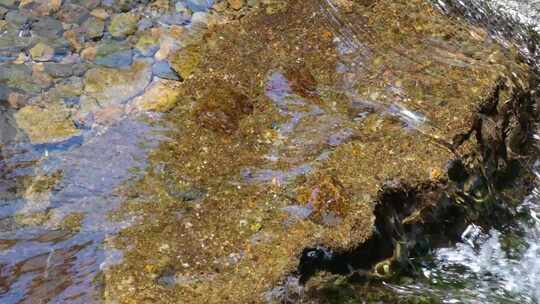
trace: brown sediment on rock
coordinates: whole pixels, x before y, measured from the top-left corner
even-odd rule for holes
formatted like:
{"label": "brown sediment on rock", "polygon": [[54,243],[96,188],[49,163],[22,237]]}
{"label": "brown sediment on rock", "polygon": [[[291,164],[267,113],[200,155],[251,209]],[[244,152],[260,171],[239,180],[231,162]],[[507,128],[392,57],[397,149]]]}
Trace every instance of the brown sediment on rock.
{"label": "brown sediment on rock", "polygon": [[[398,227],[422,227],[459,200],[488,201],[501,193],[523,152],[518,149],[526,141],[531,119],[530,69],[515,49],[504,49],[480,29],[446,18],[424,0],[354,2],[349,10],[334,10],[326,0],[290,1],[286,9],[270,14],[263,9],[232,24],[209,29],[199,45],[192,46],[202,57],[188,68],[194,72],[181,86],[184,93],[165,121],[175,126],[169,135],[171,139],[154,151],[147,175],[128,189],[130,196],[116,217],[133,217],[136,223],[122,231],[110,244],[124,251],[124,261],[105,273],[105,298],[122,303],[259,303],[290,274],[299,272],[307,279],[321,264],[302,270],[309,248],[323,248],[331,252],[356,253],[356,268],[384,276],[395,262],[406,258],[409,249],[391,228],[381,231],[392,219]],[[361,256],[369,251],[373,256]]]}

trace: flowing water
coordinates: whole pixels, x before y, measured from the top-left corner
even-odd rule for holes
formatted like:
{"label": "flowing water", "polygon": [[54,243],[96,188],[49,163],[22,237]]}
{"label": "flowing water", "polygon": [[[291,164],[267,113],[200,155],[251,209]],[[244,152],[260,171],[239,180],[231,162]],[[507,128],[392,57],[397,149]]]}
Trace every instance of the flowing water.
{"label": "flowing water", "polygon": [[[0,303],[99,303],[102,295],[99,273],[122,258],[122,253],[105,246],[105,240],[130,223],[108,220],[109,212],[117,208],[125,195],[117,189],[126,182],[137,177],[145,168],[149,151],[166,138],[166,126],[157,123],[159,115],[138,111],[135,100],[160,83],[177,81],[181,78],[171,70],[164,54],[181,47],[176,43],[178,33],[196,36],[198,23],[203,23],[213,1],[172,1],[175,5],[165,8],[133,8],[141,17],[133,30],[138,38],[119,43],[116,35],[124,35],[103,29],[103,14],[119,14],[114,1],[83,5],[83,1],[64,1],[62,8],[44,8],[58,11],[51,19],[47,13],[31,13],[44,9],[39,5],[22,11],[9,5],[2,6],[3,22],[0,37],[0,95],[4,95],[0,110]],[[424,279],[412,284],[386,285],[398,294],[432,294],[446,303],[540,303],[540,187],[523,202],[519,212],[519,224],[504,230],[483,231],[474,225],[469,228],[455,247],[439,249],[421,263]],[[491,5],[520,21],[540,28],[540,1],[528,0],[514,1],[494,0]],[[69,134],[60,134],[50,137],[32,127],[40,121],[26,121],[24,116],[14,114],[24,105],[24,100],[32,100],[29,105],[39,105],[34,110],[46,123],[38,128],[69,126]],[[102,91],[83,74],[91,70],[105,81],[105,73],[128,73],[122,83],[107,83],[109,91]],[[249,173],[250,178],[281,181],[309,171],[310,164],[301,164],[289,175],[268,171]],[[412,125],[424,120],[415,113],[390,104],[385,111]],[[88,53],[72,51],[78,45],[69,36],[56,33],[73,29],[77,35],[88,36],[80,49],[88,49]],[[54,47],[51,53],[29,50],[39,41]],[[309,112],[290,112],[291,126],[305,115],[314,115],[316,108]],[[52,114],[38,107],[45,104],[66,115],[48,121]],[[278,73],[271,76],[269,85],[279,86],[284,77]],[[279,95],[271,96],[278,106],[288,107]],[[90,20],[83,28],[75,27],[79,19]],[[42,101],[39,92],[52,92],[49,99]],[[149,29],[153,26],[162,32],[157,39]],[[138,64],[142,70],[131,69]],[[343,44],[344,54],[349,45]],[[28,76],[39,80],[27,81]]]}
{"label": "flowing water", "polygon": [[[540,303],[540,189],[538,185],[517,209],[517,223],[503,228],[486,230],[471,224],[461,236],[461,242],[454,247],[437,249],[420,262],[423,279],[411,284],[387,284],[388,288],[403,296],[412,295],[429,295],[444,303]],[[471,17],[494,31],[495,35],[504,35],[504,31],[500,29],[500,23],[491,24],[481,14],[489,15],[498,12],[498,16],[504,16],[538,30],[540,29],[540,1],[530,0],[494,0],[492,1],[456,1],[455,3],[471,13]],[[540,174],[537,167],[531,169],[535,172],[540,186]],[[446,5],[442,2],[438,2],[444,11]],[[519,34],[520,30],[516,28],[514,32]],[[535,135],[535,140],[540,139]]]}

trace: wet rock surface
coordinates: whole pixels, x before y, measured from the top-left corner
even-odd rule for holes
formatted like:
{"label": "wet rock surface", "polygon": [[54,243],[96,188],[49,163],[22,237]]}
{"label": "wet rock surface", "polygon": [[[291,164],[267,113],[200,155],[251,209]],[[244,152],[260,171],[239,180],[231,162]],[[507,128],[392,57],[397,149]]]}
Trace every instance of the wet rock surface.
{"label": "wet rock surface", "polygon": [[[494,193],[503,193],[499,179],[526,150],[511,150],[525,144],[532,117],[526,113],[534,102],[530,86],[534,86],[534,73],[515,48],[504,48],[482,29],[447,18],[426,1],[308,1],[272,2],[236,22],[208,29],[203,42],[177,52],[170,66],[183,77],[181,98],[164,120],[179,126],[168,134],[173,141],[162,144],[152,155],[150,168],[144,177],[128,190],[133,196],[116,215],[119,219],[140,215],[136,224],[122,231],[110,243],[117,248],[126,248],[123,262],[106,272],[106,298],[112,301],[160,301],[166,303],[295,302],[293,290],[320,286],[314,277],[320,270],[344,275],[352,273],[365,279],[389,277],[406,268],[408,261],[425,242],[452,242],[469,221],[482,221],[480,214],[494,214],[471,202],[487,202]],[[452,221],[431,239],[423,239],[439,227],[441,217]],[[196,199],[185,199],[191,189],[205,189]],[[462,172],[456,173],[455,160],[463,162]],[[340,262],[340,258],[349,254],[352,263]],[[521,189],[526,192],[527,179],[520,179]]]}
{"label": "wet rock surface", "polygon": [[[513,169],[527,164],[525,147],[532,124],[534,73],[515,47],[503,47],[483,29],[445,16],[427,1],[270,0],[104,1],[1,1],[0,67],[0,215],[0,299],[8,302],[229,303],[294,302],[305,300],[303,295],[320,296],[337,274],[348,279],[371,280],[409,271],[408,262],[425,242],[451,242],[467,222],[482,222],[482,216],[503,217],[507,214],[487,204],[509,191],[515,198],[523,196],[529,181]],[[452,220],[438,232],[441,217]]]}
{"label": "wet rock surface", "polygon": [[[147,153],[162,137],[163,126],[154,124],[163,112],[168,111],[180,100],[178,86],[182,79],[171,67],[170,55],[185,44],[197,41],[208,24],[200,22],[217,22],[218,16],[210,17],[206,9],[198,11],[208,17],[197,19],[197,26],[192,25],[192,10],[177,10],[185,1],[0,1],[0,154],[0,302],[103,303],[102,286],[98,281],[102,270],[118,256],[114,249],[104,249],[104,241],[123,225],[107,219],[109,212],[120,205],[121,201],[114,189],[136,175],[136,167],[145,168]],[[198,191],[178,195],[196,199]]]}

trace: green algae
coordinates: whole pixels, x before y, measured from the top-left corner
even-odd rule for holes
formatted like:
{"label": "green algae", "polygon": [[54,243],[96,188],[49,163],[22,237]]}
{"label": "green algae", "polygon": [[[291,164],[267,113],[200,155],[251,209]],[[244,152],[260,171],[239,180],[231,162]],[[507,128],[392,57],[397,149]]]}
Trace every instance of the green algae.
{"label": "green algae", "polygon": [[75,126],[73,122],[70,118],[70,114],[67,108],[58,102],[52,102],[43,106],[34,105],[26,106],[21,109],[14,115],[19,128],[24,131],[32,143],[39,143],[60,141],[72,136],[77,135],[80,131]]}
{"label": "green algae", "polygon": [[[319,245],[338,251],[356,248],[371,237],[374,223],[373,210],[384,188],[447,183],[446,165],[458,155],[470,157],[470,167],[478,166],[478,144],[468,140],[453,146],[454,139],[475,129],[476,113],[502,79],[507,85],[499,100],[510,95],[527,76],[526,67],[517,60],[515,52],[505,51],[480,30],[443,17],[426,1],[388,1],[354,2],[346,15],[339,16],[353,31],[353,35],[346,36],[332,24],[322,2],[315,1],[291,1],[285,9],[256,13],[233,24],[209,29],[199,44],[179,52],[173,66],[186,79],[179,89],[182,94],[164,120],[175,127],[169,134],[171,140],[163,144],[152,154],[150,167],[144,177],[126,190],[130,197],[115,217],[137,217],[137,223],[121,232],[110,244],[124,250],[124,261],[105,273],[107,300],[128,303],[158,302],[163,303],[262,303],[262,296],[297,269],[303,249]],[[287,98],[302,102],[284,107],[268,96],[269,75],[280,72],[287,80],[291,91]],[[351,65],[350,53],[340,53],[338,42],[347,39],[362,46],[352,54],[362,53],[360,68],[344,74],[336,72],[338,64]],[[353,103],[360,99],[377,105],[360,119],[351,110]],[[294,173],[298,166],[310,167],[287,180],[271,174],[267,179],[245,171]],[[284,210],[291,205],[311,209],[310,216],[297,218]],[[352,135],[336,145],[328,144],[332,134],[346,129]],[[282,131],[296,112],[300,117],[289,133]],[[426,119],[411,123],[411,112],[421,113]],[[334,221],[324,220],[331,214]],[[513,73],[516,79],[506,78]]]}

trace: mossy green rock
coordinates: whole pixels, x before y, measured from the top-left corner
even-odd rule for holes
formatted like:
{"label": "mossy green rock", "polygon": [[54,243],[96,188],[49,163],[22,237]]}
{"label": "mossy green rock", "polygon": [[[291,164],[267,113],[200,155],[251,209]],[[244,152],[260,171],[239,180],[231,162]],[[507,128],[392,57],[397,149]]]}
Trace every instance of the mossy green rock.
{"label": "mossy green rock", "polygon": [[[460,142],[455,139],[475,128],[478,109],[491,97],[501,112],[512,96],[528,90],[529,67],[521,61],[516,49],[505,50],[480,29],[444,16],[426,0],[339,1],[334,9],[327,1],[293,0],[271,14],[260,10],[232,24],[210,28],[200,43],[186,47],[175,54],[172,65],[183,78],[181,100],[165,117],[169,139],[152,153],[147,174],[129,187],[130,197],[115,216],[122,220],[131,215],[138,220],[137,224],[122,230],[110,245],[123,251],[123,261],[105,272],[106,301],[125,303],[265,303],[265,295],[296,272],[304,249],[319,246],[346,252],[363,244],[372,237],[375,219],[373,212],[385,189],[420,188],[427,185],[445,187],[447,164],[457,156],[470,157],[471,166],[481,166],[476,138]],[[186,189],[203,189],[197,197],[182,195]],[[428,204],[438,204],[434,197]],[[426,193],[429,198],[438,194]]]}
{"label": "mossy green rock", "polygon": [[152,83],[141,96],[135,97],[130,105],[131,109],[138,111],[147,111],[166,112],[173,108],[180,99],[182,91],[177,81],[160,79]]}
{"label": "mossy green rock", "polygon": [[17,127],[24,131],[32,143],[43,143],[60,141],[80,133],[70,118],[70,112],[59,102],[50,102],[52,103],[47,103],[43,106],[32,105],[24,107],[17,112],[14,116],[17,124]]}
{"label": "mossy green rock", "polygon": [[36,45],[30,50],[30,54],[33,60],[38,61],[49,61],[53,59],[55,51],[54,48],[44,43],[41,42]]}
{"label": "mossy green rock", "polygon": [[90,69],[85,75],[84,80],[84,95],[90,97],[98,102],[103,108],[115,104],[117,105],[122,104],[144,91],[146,87],[150,82],[152,74],[150,61],[140,60],[133,63],[133,65],[126,69],[116,69],[103,67]]}
{"label": "mossy green rock", "polygon": [[139,19],[137,15],[130,13],[122,13],[112,17],[109,27],[109,31],[113,37],[120,38],[125,37],[131,35],[135,33],[137,29],[137,23]]}

